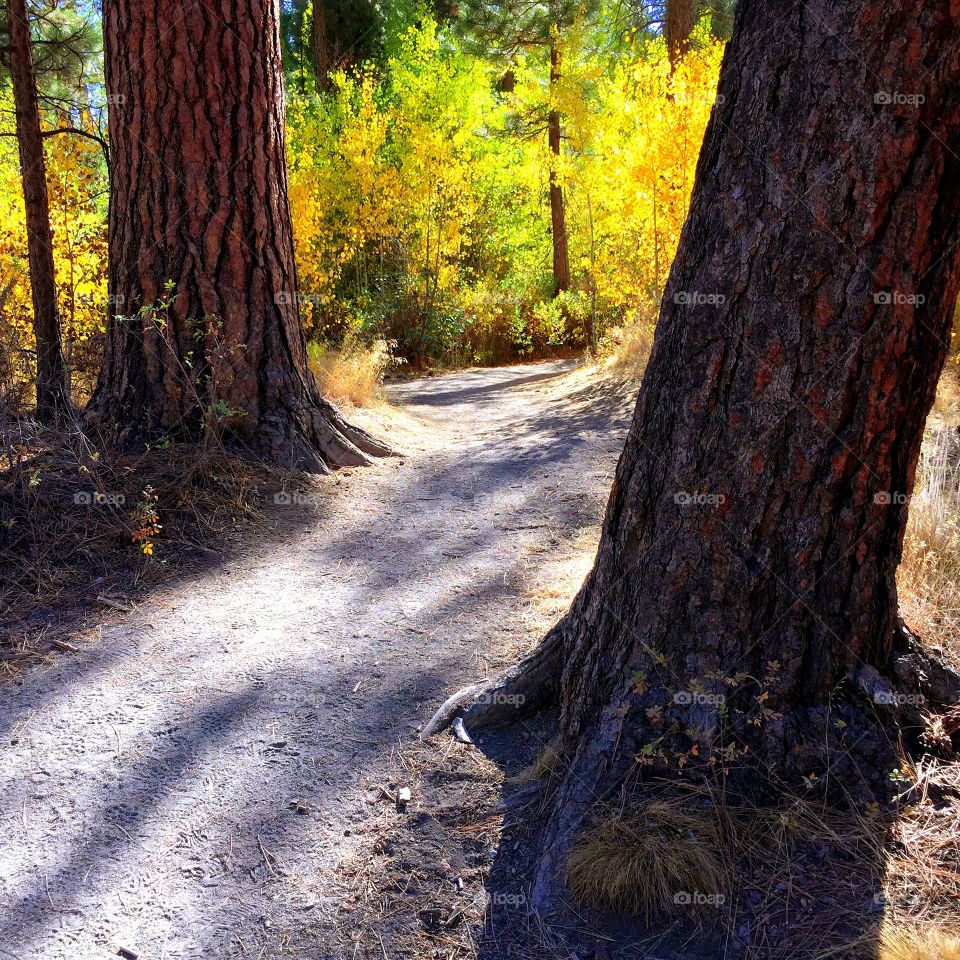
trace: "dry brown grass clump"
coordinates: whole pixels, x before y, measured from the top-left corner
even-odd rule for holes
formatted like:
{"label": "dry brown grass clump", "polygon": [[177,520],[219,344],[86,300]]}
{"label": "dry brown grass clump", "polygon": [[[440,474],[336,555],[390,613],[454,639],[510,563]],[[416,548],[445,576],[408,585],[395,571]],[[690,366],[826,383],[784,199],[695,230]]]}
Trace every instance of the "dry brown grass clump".
{"label": "dry brown grass clump", "polygon": [[548,744],[543,751],[531,765],[511,778],[511,782],[519,784],[527,784],[535,782],[545,777],[552,777],[560,771],[564,764],[564,757],[554,744]]}
{"label": "dry brown grass clump", "polygon": [[716,823],[710,810],[691,810],[664,802],[654,801],[632,810],[615,814],[580,836],[567,863],[567,877],[571,890],[586,903],[644,917],[646,920],[703,903],[715,907],[722,904],[731,885],[730,875]]}
{"label": "dry brown grass clump", "polygon": [[639,311],[621,326],[611,328],[605,332],[597,349],[597,354],[603,368],[617,376],[631,380],[639,380],[642,376],[647,364],[652,347],[654,331],[657,318],[655,305]]}
{"label": "dry brown grass clump", "polygon": [[878,960],[960,960],[960,932],[934,928],[910,929],[884,929],[881,938],[881,943]]}
{"label": "dry brown grass clump", "polygon": [[394,362],[391,357],[388,342],[380,340],[370,344],[348,341],[339,349],[333,349],[317,343],[310,343],[309,352],[310,366],[325,397],[336,402],[345,402],[361,407],[383,402],[385,398],[382,388],[384,377]]}

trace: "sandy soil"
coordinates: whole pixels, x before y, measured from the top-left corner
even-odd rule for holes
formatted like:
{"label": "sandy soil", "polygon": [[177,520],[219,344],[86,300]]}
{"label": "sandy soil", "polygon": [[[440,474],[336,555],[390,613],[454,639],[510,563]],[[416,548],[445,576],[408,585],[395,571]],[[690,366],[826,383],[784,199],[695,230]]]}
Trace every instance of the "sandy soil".
{"label": "sandy soil", "polygon": [[[440,813],[479,795],[445,782],[452,742],[420,747],[415,733],[446,693],[517,658],[566,605],[587,568],[631,407],[629,393],[557,362],[445,375],[392,388],[399,411],[372,414],[369,425],[389,437],[405,456],[319,482],[272,509],[273,530],[194,575],[145,597],[129,612],[106,611],[93,629],[63,631],[81,651],[29,669],[0,694],[0,956],[26,960],[326,957],[474,956],[483,937],[485,858],[494,832],[472,831],[463,862],[450,862],[444,837],[432,840]],[[388,899],[368,866],[389,854],[398,836],[412,849],[389,861],[408,884]],[[477,907],[444,917],[440,933],[421,899],[442,889]],[[460,746],[456,780],[496,786],[489,762]],[[393,924],[364,925],[364,910],[385,918],[389,901]],[[404,785],[413,792],[409,804],[395,802]],[[415,945],[425,935],[432,951]]]}

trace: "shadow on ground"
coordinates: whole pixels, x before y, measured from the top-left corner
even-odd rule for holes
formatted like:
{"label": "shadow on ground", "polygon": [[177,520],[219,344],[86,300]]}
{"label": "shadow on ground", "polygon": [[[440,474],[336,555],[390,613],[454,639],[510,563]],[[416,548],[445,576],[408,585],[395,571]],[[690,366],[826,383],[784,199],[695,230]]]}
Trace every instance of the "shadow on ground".
{"label": "shadow on ground", "polygon": [[[5,838],[0,874],[0,953],[23,960],[63,960],[114,955],[121,949],[156,957],[384,956],[380,940],[353,937],[384,892],[371,885],[369,863],[388,860],[403,908],[383,935],[389,956],[420,956],[425,940],[439,945],[452,936],[466,957],[483,909],[483,884],[493,848],[482,831],[451,846],[446,830],[462,812],[460,782],[469,782],[488,800],[497,791],[488,768],[441,782],[444,762],[476,763],[415,742],[416,729],[446,692],[509,661],[534,640],[526,592],[538,570],[573,531],[596,527],[629,416],[630,392],[614,387],[566,383],[564,363],[453,375],[402,388],[403,401],[431,439],[423,448],[318,486],[314,504],[275,509],[272,527],[253,532],[134,597],[137,609],[39,612],[36,626],[81,648],[26,669],[0,692],[0,735],[5,740],[0,780],[0,828]],[[468,907],[452,928],[436,927],[428,904],[445,891]],[[417,841],[409,850],[389,844],[393,831]],[[409,806],[396,800],[404,782],[415,789]],[[446,813],[427,805],[426,795],[445,798]]]}

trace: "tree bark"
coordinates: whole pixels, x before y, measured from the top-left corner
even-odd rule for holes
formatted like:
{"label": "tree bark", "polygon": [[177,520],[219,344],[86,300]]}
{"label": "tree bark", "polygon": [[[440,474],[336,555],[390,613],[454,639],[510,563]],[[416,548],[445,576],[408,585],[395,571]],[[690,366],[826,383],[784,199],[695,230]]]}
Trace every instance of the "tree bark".
{"label": "tree bark", "polygon": [[308,367],[299,309],[285,164],[284,111],[277,4],[271,0],[221,0],[213,4],[159,5],[153,0],[109,0],[104,4],[106,80],[112,106],[108,123],[113,151],[109,245],[111,310],[104,361],[91,409],[111,425],[121,441],[165,436],[195,440],[216,421],[228,442],[272,463],[317,471],[367,462],[367,454],[384,454],[386,448],[349,423],[320,395]]}
{"label": "tree bark", "polygon": [[329,76],[331,69],[331,60],[328,42],[326,23],[326,9],[323,0],[314,0],[312,7],[311,29],[310,36],[316,86],[319,91],[327,90],[329,86]]}
{"label": "tree bark", "polygon": [[37,417],[42,420],[50,420],[69,406],[65,365],[63,359],[42,135],[35,73],[32,55],[30,25],[25,0],[8,0],[7,7],[11,76],[15,103],[16,127],[24,198],[37,361]]}
{"label": "tree bark", "polygon": [[[569,289],[570,279],[565,203],[560,172],[562,131],[560,112],[554,108],[548,113],[548,143],[551,156],[549,183],[552,235],[553,271],[555,294],[561,293]],[[553,97],[560,79],[560,53],[554,41],[550,48],[550,90]]]}
{"label": "tree bark", "polygon": [[666,41],[671,72],[673,72],[689,49],[689,40],[696,23],[695,0],[667,0],[665,8],[665,16],[664,33]]}
{"label": "tree bark", "polygon": [[[563,865],[592,805],[649,770],[683,777],[720,769],[743,790],[758,792],[817,785],[828,799],[857,804],[882,797],[895,765],[901,697],[956,698],[958,678],[925,666],[898,619],[895,580],[924,425],[949,346],[951,314],[960,286],[957,246],[960,241],[960,9],[941,0],[816,0],[798,5],[772,0],[739,4],[713,113],[700,157],[691,207],[664,299],[651,357],[611,494],[595,566],[567,615],[530,662],[540,675],[548,653],[560,675],[559,686],[560,743],[569,761],[544,836],[533,901],[548,910],[563,887]],[[531,683],[523,667],[499,694],[501,704]]]}

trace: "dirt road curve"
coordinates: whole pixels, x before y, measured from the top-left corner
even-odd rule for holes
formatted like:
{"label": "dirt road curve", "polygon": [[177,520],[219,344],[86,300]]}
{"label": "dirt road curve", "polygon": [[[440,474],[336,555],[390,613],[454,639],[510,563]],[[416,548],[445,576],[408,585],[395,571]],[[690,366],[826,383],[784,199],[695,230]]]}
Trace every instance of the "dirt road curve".
{"label": "dirt road curve", "polygon": [[341,946],[339,864],[362,851],[366,787],[446,692],[511,660],[538,635],[573,586],[543,591],[555,572],[588,556],[629,416],[628,391],[607,387],[559,362],[453,374],[393,388],[401,413],[383,416],[406,456],[320,482],[313,502],[276,506],[275,536],[248,543],[234,556],[143,599],[131,613],[108,612],[78,653],[30,670],[0,692],[0,957],[21,960],[96,960],[135,955],[146,960],[367,956]]}

